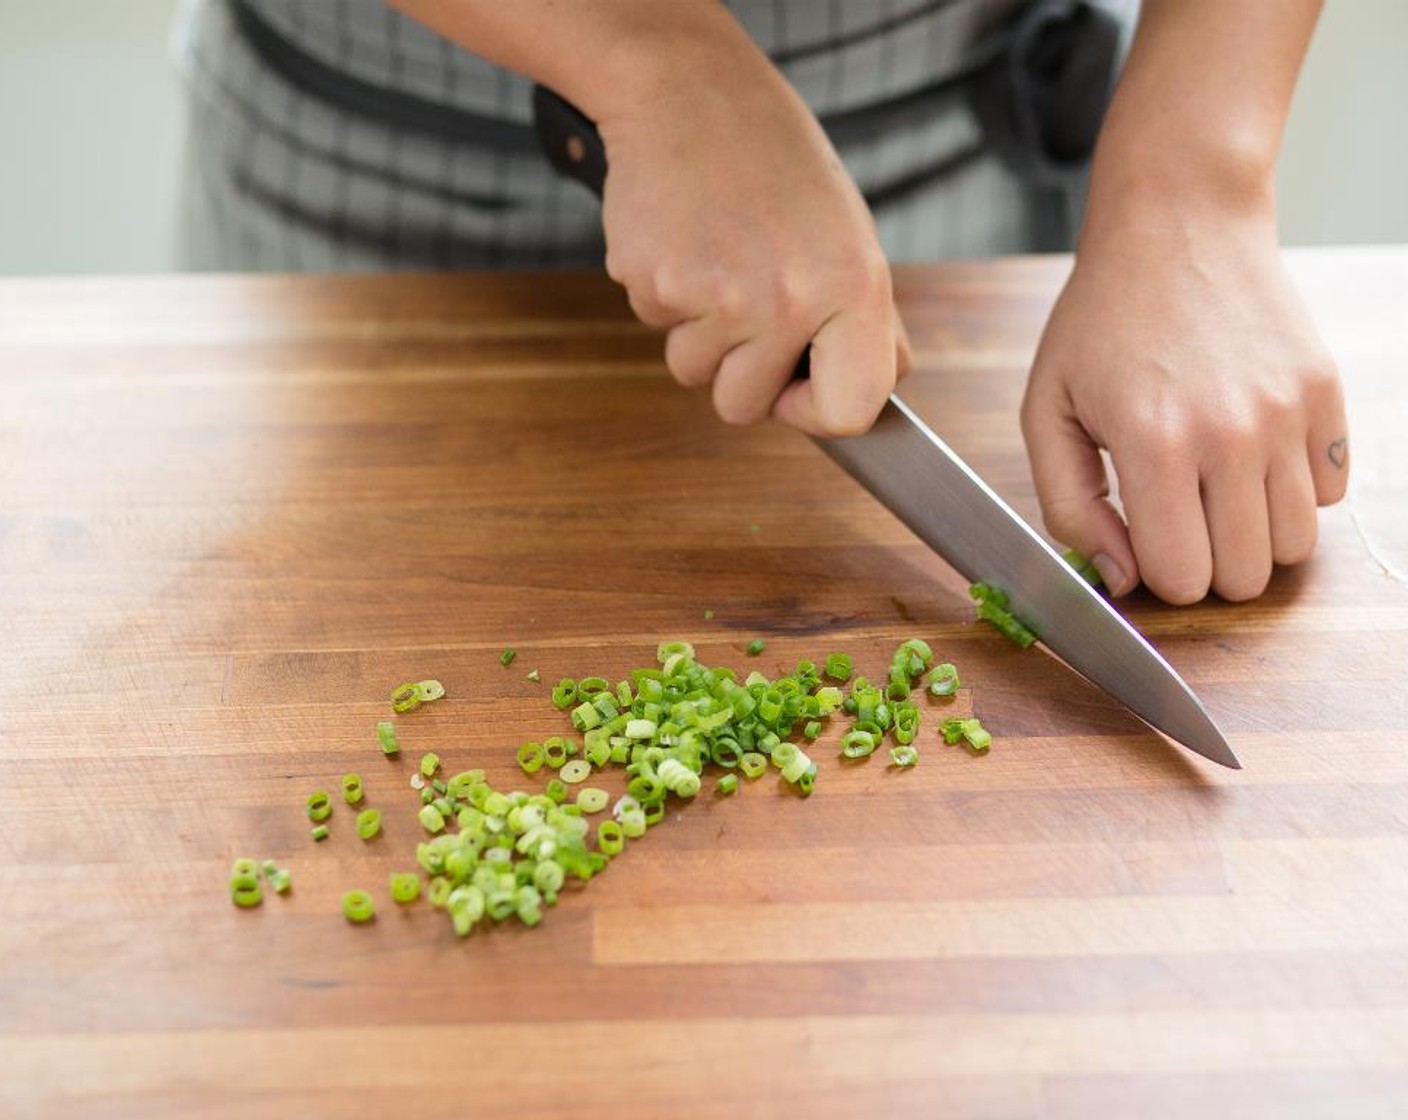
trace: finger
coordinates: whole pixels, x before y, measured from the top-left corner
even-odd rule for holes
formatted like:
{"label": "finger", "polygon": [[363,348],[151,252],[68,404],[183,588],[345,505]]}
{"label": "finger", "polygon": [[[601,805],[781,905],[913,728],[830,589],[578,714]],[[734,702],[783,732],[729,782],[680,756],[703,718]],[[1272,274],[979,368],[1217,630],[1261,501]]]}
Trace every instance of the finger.
{"label": "finger", "polygon": [[1266,472],[1254,456],[1222,460],[1203,480],[1203,500],[1212,552],[1213,569],[1211,587],[1220,597],[1235,602],[1253,599],[1264,590],[1272,572],[1272,549],[1269,520]]}
{"label": "finger", "polygon": [[665,347],[665,362],[671,374],[680,384],[690,388],[702,387],[712,383],[726,354],[740,341],[737,327],[729,328],[716,317],[690,320],[669,329]]}
{"label": "finger", "polygon": [[807,338],[774,333],[744,341],[729,349],[720,362],[713,383],[713,402],[717,414],[729,424],[750,424],[763,420],[772,412],[774,403],[792,377],[799,359],[807,344]]}
{"label": "finger", "polygon": [[1321,376],[1316,386],[1307,395],[1306,405],[1312,415],[1307,440],[1307,455],[1311,470],[1316,498],[1319,505],[1331,505],[1343,498],[1346,491],[1350,464],[1350,452],[1342,389],[1337,373],[1331,365]]}
{"label": "finger", "polygon": [[1147,587],[1162,600],[1178,605],[1196,602],[1206,595],[1213,573],[1213,560],[1196,461],[1184,441],[1172,434],[1147,435],[1131,449],[1123,446],[1111,450],[1114,466],[1120,481],[1120,495],[1139,576]]}
{"label": "finger", "polygon": [[1126,527],[1108,499],[1109,484],[1098,446],[1070,412],[1037,393],[1023,403],[1022,424],[1043,517],[1050,534],[1092,560],[1111,594],[1122,595],[1138,584],[1139,570]]}
{"label": "finger", "polygon": [[1272,558],[1276,564],[1286,565],[1302,563],[1313,553],[1317,537],[1316,492],[1309,462],[1298,446],[1274,460],[1266,480],[1266,497],[1270,530]]}
{"label": "finger", "polygon": [[858,435],[869,429],[895,385],[900,352],[896,331],[897,321],[888,300],[882,308],[849,308],[826,321],[811,340],[810,378],[787,385],[777,400],[773,413],[780,421],[817,437],[840,437]]}
{"label": "finger", "polygon": [[636,286],[627,289],[627,298],[633,312],[642,323],[657,330],[669,330],[684,320],[685,316],[677,310],[672,309],[660,301],[646,287]]}
{"label": "finger", "polygon": [[895,334],[896,385],[901,382],[910,374],[913,364],[912,347],[902,320],[896,307],[893,314],[893,327]]}

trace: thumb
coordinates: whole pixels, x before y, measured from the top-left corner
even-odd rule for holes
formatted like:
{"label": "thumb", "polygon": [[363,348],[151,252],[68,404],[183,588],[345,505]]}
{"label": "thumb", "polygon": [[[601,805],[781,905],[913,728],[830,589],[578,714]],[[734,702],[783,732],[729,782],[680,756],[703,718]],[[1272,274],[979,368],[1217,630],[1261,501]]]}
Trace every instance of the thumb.
{"label": "thumb", "polygon": [[1123,595],[1139,584],[1139,572],[1126,526],[1110,502],[1108,478],[1098,445],[1070,410],[1038,393],[1029,393],[1022,407],[1021,421],[1042,513],[1047,529],[1054,538],[1092,560],[1111,595]]}

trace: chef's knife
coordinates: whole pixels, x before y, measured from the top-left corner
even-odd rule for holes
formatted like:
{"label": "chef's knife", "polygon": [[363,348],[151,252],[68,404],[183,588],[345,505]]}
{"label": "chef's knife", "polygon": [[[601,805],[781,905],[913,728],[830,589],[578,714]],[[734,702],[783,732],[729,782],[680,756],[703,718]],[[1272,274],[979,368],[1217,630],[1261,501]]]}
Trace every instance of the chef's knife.
{"label": "chef's knife", "polygon": [[[964,577],[999,587],[1008,595],[1011,612],[1039,637],[1042,644],[1153,727],[1212,761],[1237,769],[1241,765],[1199,699],[1152,645],[1083,579],[897,396],[892,394],[869,433],[850,438],[816,439],[819,446]],[[546,155],[556,169],[602,195],[607,168],[605,149],[593,121],[546,87],[534,87],[535,124]],[[805,376],[805,354],[798,375]]]}

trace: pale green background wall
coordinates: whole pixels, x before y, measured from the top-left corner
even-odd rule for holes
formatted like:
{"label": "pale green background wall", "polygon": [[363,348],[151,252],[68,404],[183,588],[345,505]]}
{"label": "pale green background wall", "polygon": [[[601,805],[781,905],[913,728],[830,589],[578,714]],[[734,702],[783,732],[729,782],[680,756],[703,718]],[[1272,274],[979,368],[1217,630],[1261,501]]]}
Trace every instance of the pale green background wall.
{"label": "pale green background wall", "polygon": [[[174,222],[180,154],[181,90],[166,53],[173,0],[0,0],[0,273],[160,271],[175,266]],[[1403,0],[1328,0],[1291,117],[1279,180],[1283,237],[1287,244],[1408,241],[1408,128],[1401,119],[1408,104],[1408,3]]]}

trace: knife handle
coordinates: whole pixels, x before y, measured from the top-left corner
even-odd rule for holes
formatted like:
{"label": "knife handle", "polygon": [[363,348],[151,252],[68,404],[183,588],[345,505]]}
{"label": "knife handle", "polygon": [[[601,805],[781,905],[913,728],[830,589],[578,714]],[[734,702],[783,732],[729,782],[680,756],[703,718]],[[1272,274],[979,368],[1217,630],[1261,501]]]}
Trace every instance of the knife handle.
{"label": "knife handle", "polygon": [[532,102],[535,129],[540,145],[551,165],[560,173],[585,185],[600,199],[603,193],[607,167],[605,147],[595,123],[572,104],[541,84],[535,84],[532,91]]}
{"label": "knife handle", "polygon": [[[552,166],[560,173],[583,184],[600,199],[603,194],[607,168],[606,149],[595,123],[580,110],[550,89],[540,84],[535,84],[531,93],[535,130],[544,153]],[[793,372],[792,381],[809,378],[809,345],[802,353]]]}

